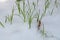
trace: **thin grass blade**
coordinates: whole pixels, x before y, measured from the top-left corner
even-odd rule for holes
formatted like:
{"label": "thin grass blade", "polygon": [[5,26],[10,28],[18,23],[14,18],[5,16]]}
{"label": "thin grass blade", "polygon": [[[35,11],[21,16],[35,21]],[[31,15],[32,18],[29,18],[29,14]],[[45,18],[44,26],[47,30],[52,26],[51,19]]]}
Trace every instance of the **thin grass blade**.
{"label": "thin grass blade", "polygon": [[2,22],[1,21],[0,24],[3,28],[4,26]]}

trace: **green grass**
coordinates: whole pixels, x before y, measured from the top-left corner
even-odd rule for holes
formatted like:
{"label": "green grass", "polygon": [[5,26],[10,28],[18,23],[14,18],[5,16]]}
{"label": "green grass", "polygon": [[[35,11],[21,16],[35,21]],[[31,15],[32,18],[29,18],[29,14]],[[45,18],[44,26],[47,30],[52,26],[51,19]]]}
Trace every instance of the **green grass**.
{"label": "green grass", "polygon": [[[37,9],[38,8],[38,4],[40,0],[37,0],[37,3],[34,2],[32,4],[30,4],[29,0],[27,0],[27,4],[25,3],[25,0],[16,0],[15,2],[16,2],[16,6],[17,6],[18,13],[17,14],[14,14],[15,10],[14,10],[14,5],[13,4],[12,13],[10,15],[6,16],[6,18],[5,18],[5,23],[8,22],[12,24],[13,22],[14,15],[16,15],[19,16],[24,21],[24,24],[25,22],[28,22],[29,25],[29,30],[31,27],[32,26],[32,22],[35,17],[37,19],[39,20],[42,21],[43,18],[45,17],[47,13],[46,13],[50,6],[51,4],[50,0],[44,0],[46,2],[44,3],[44,9],[43,9],[43,13],[41,13],[42,15],[40,15],[40,9]],[[44,39],[44,37],[46,37],[47,36],[47,33],[46,32],[43,24],[43,28],[40,33],[41,33],[41,35],[43,36],[43,39]],[[55,6],[58,7],[58,3],[57,0],[55,0],[55,2],[54,3],[56,3],[54,4]],[[24,3],[22,5],[23,5],[23,8],[21,9],[21,5],[20,5],[20,2]],[[0,22],[0,25],[3,27],[4,27],[4,24],[2,22]],[[54,8],[52,9],[51,13],[50,13],[51,15],[53,14]],[[34,11],[36,11],[36,14],[34,14]],[[28,11],[26,10],[26,7],[27,7]],[[36,11],[36,10],[39,10],[39,11]],[[33,9],[32,6],[33,6]],[[26,5],[28,5],[26,6]],[[22,15],[22,16],[21,16]]]}
{"label": "green grass", "polygon": [[[15,1],[17,6],[17,10],[18,10],[19,14],[18,13],[16,15],[18,15],[19,17],[22,18],[24,22],[28,22],[29,25],[29,28],[31,28],[31,24],[32,24],[32,22],[35,17],[36,19],[41,20],[46,16],[46,11],[48,10],[51,4],[50,0],[44,0],[46,2],[44,3],[45,5],[44,6],[43,12],[42,15],[40,15],[40,10],[37,12],[36,9],[38,10],[37,8],[38,8],[38,3],[39,3],[39,0],[37,0],[37,3],[34,2],[32,2],[32,4],[30,4],[29,0],[27,0],[27,4],[25,3],[25,0],[17,0]],[[7,21],[9,22],[12,23],[13,20],[13,17],[14,17],[14,5],[12,10],[12,14],[7,16],[7,15],[5,20],[6,23]],[[23,5],[23,8],[21,9],[20,2],[24,3],[22,5]],[[51,11],[51,15],[53,14],[54,8],[52,9],[52,11]],[[55,2],[54,3],[56,4],[57,7],[57,0],[55,0]],[[36,11],[36,14],[34,14],[34,11]],[[26,7],[27,7],[28,11],[26,10]],[[23,17],[21,17],[21,13]],[[33,6],[33,9],[32,9],[32,6]],[[28,5],[26,6],[26,5]],[[34,14],[34,15],[33,14]]]}
{"label": "green grass", "polygon": [[42,14],[40,20],[42,20],[42,19],[46,14],[46,12],[50,5],[50,1],[49,0],[45,0],[45,7],[44,5],[45,9]]}
{"label": "green grass", "polygon": [[[24,22],[26,22],[26,17],[25,6],[25,0],[18,0],[16,2],[19,14],[19,15],[22,14]],[[21,9],[20,2],[21,1],[22,1],[23,5],[23,9]]]}
{"label": "green grass", "polygon": [[43,25],[43,29],[41,31],[42,36],[45,37],[47,36],[47,34],[44,27],[44,23]]}
{"label": "green grass", "polygon": [[57,9],[58,7],[58,0],[55,0],[55,5]]}
{"label": "green grass", "polygon": [[[36,8],[36,4],[33,2],[31,6],[29,1],[30,0],[26,1],[28,2],[28,14],[27,12],[28,16],[27,14],[28,19],[29,29],[31,28],[31,25],[34,18],[37,18],[35,17],[37,16],[33,15],[35,10],[36,10],[35,6]],[[30,7],[33,6],[33,9]]]}
{"label": "green grass", "polygon": [[31,27],[32,19],[31,15],[28,20],[29,26],[30,29]]}
{"label": "green grass", "polygon": [[52,15],[54,10],[54,8],[53,8],[50,14]]}
{"label": "green grass", "polygon": [[7,20],[9,22],[12,24],[14,15],[14,5],[12,9],[12,14],[7,16],[6,15],[5,22],[6,24]]}
{"label": "green grass", "polygon": [[15,0],[18,2],[23,1],[21,0]]}
{"label": "green grass", "polygon": [[3,28],[4,26],[4,25],[1,21],[0,24]]}
{"label": "green grass", "polygon": [[21,10],[20,5],[20,1],[22,0],[16,0],[16,4],[18,9],[19,15],[20,13],[20,8]]}
{"label": "green grass", "polygon": [[[19,14],[17,13],[16,15],[18,15],[24,22],[28,22],[29,25],[29,28],[31,28],[31,24],[32,24],[32,22],[34,18],[38,19],[38,20],[42,20],[46,16],[46,12],[49,8],[51,4],[50,0],[44,0],[46,2],[44,3],[45,5],[44,6],[43,12],[42,15],[40,15],[40,9],[37,9],[38,7],[39,0],[37,0],[37,3],[34,2],[32,2],[32,4],[30,4],[29,0],[27,0],[27,4],[25,3],[25,0],[16,0],[15,2],[16,2],[16,5],[17,5],[17,10],[18,10]],[[14,5],[12,9],[12,14],[7,16],[6,16],[5,23],[8,21],[8,22],[12,23],[13,20],[13,17],[14,17]],[[20,5],[21,3],[20,2],[24,3],[22,5],[23,5],[23,8],[21,9],[21,5]],[[54,8],[52,9],[52,11],[51,11],[51,15],[53,14]],[[56,5],[57,6],[57,0],[55,0],[55,2],[54,2]],[[36,11],[36,14],[34,14],[34,11]],[[26,7],[27,7],[28,11],[26,10]],[[32,6],[33,6],[33,9],[32,9]],[[38,12],[36,10],[39,10]],[[22,14],[22,17],[21,17],[21,14]],[[27,5],[27,6],[26,6]],[[34,14],[34,15],[33,14]]]}

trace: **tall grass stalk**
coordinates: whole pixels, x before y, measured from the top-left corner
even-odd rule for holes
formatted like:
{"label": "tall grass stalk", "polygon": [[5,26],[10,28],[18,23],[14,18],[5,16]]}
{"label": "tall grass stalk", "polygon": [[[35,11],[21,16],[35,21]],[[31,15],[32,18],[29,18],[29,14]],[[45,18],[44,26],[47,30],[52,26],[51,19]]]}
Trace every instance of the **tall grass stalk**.
{"label": "tall grass stalk", "polygon": [[32,4],[34,8],[35,9],[31,9],[31,6],[29,0],[27,0],[28,4],[28,13],[27,17],[28,15],[28,20],[29,28],[31,28],[32,20],[33,20],[35,16],[33,16],[35,10],[36,10],[35,6],[37,5],[33,2]]}
{"label": "tall grass stalk", "polygon": [[43,30],[42,28],[41,33],[44,37],[45,35],[45,31],[44,26],[43,24]]}
{"label": "tall grass stalk", "polygon": [[31,15],[28,20],[29,24],[29,28],[31,28],[32,19]]}
{"label": "tall grass stalk", "polygon": [[3,28],[4,26],[4,25],[1,21],[0,24]]}
{"label": "tall grass stalk", "polygon": [[42,19],[46,14],[47,9],[49,8],[50,4],[49,0],[45,0],[45,7],[44,5],[45,9],[41,16],[40,20],[42,20]]}
{"label": "tall grass stalk", "polygon": [[10,22],[12,25],[14,13],[14,5],[12,9],[12,14],[7,16],[6,15],[5,24],[7,21]]}
{"label": "tall grass stalk", "polygon": [[[25,10],[25,0],[19,0],[17,1],[16,2],[17,6],[19,14],[19,15],[22,14],[24,22],[26,21],[26,17]],[[24,2],[23,3],[23,11],[20,6],[20,1]]]}
{"label": "tall grass stalk", "polygon": [[24,23],[26,21],[26,17],[25,8],[25,0],[23,0],[23,10],[22,14],[24,18]]}
{"label": "tall grass stalk", "polygon": [[21,0],[16,0],[16,4],[18,9],[19,15],[20,13],[20,9],[21,9],[20,5],[20,1],[23,1]]}
{"label": "tall grass stalk", "polygon": [[53,8],[50,14],[52,15],[54,10],[54,8]]}
{"label": "tall grass stalk", "polygon": [[55,7],[58,8],[58,0],[55,0]]}
{"label": "tall grass stalk", "polygon": [[31,15],[31,10],[29,0],[27,0],[28,4],[28,8],[29,6],[28,11],[28,18],[29,30],[31,27],[32,20]]}

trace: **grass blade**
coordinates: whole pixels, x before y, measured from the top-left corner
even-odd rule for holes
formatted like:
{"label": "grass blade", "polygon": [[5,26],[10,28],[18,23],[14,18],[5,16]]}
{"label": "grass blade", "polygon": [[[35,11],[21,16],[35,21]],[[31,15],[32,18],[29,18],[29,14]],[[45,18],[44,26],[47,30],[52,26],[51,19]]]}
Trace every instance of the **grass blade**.
{"label": "grass blade", "polygon": [[20,13],[20,8],[21,10],[20,5],[20,1],[23,1],[21,0],[16,0],[16,4],[18,9],[19,15]]}
{"label": "grass blade", "polygon": [[5,18],[5,24],[7,21],[7,15]]}
{"label": "grass blade", "polygon": [[19,14],[20,14],[20,5],[21,4],[17,3],[17,6]]}
{"label": "grass blade", "polygon": [[55,0],[55,4],[56,8],[58,8],[58,4],[57,0]]}
{"label": "grass blade", "polygon": [[49,0],[46,0],[45,5],[45,9],[41,16],[40,20],[42,20],[42,18],[46,15],[47,7],[48,9],[50,4]]}
{"label": "grass blade", "polygon": [[34,8],[35,10],[35,6],[36,6],[34,2],[33,3]]}
{"label": "grass blade", "polygon": [[1,21],[0,24],[3,28],[4,26],[2,22]]}
{"label": "grass blade", "polygon": [[45,10],[44,13],[43,12],[40,18],[41,21],[44,16],[45,16],[46,12]]}
{"label": "grass blade", "polygon": [[11,18],[10,16],[11,24],[13,19],[14,13],[14,7],[13,5],[12,11]]}
{"label": "grass blade", "polygon": [[16,2],[19,2],[23,0],[21,0],[16,0]]}
{"label": "grass blade", "polygon": [[47,0],[45,3],[45,10],[46,12],[47,8],[49,8],[50,3],[49,0]]}
{"label": "grass blade", "polygon": [[29,19],[28,23],[29,21],[29,30],[31,28],[32,18],[30,15]]}
{"label": "grass blade", "polygon": [[51,12],[51,16],[53,14],[54,8],[53,8]]}
{"label": "grass blade", "polygon": [[14,13],[14,5],[12,9],[12,14],[7,16],[6,15],[5,24],[7,21],[10,22],[12,24]]}

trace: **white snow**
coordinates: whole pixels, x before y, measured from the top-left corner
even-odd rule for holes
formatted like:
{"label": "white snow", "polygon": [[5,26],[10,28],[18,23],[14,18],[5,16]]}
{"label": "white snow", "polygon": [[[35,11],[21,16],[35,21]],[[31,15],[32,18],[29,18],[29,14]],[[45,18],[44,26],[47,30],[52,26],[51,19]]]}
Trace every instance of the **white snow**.
{"label": "white snow", "polygon": [[[9,24],[8,21],[5,25],[5,28],[1,27],[0,28],[0,40],[43,40],[43,37],[39,31],[37,29],[37,25],[36,21],[33,21],[31,29],[29,29],[27,21],[25,24],[19,17],[14,17],[13,24]],[[58,8],[57,11],[56,10],[52,16],[46,15],[48,16],[45,16],[42,20],[43,25],[44,23],[45,32],[46,30],[47,34],[51,36],[52,35],[55,37],[48,37],[44,38],[44,40],[60,40],[60,13],[59,15],[60,11],[59,12],[60,8]],[[9,14],[11,13],[11,9],[14,2],[15,1],[9,0],[8,2],[1,4],[0,5],[0,21],[3,21],[4,23],[4,17]],[[41,0],[41,1],[42,1],[43,0]],[[9,1],[10,1],[10,2],[9,3]],[[41,8],[41,10],[42,10],[42,9]],[[2,20],[2,18],[3,18],[3,19]]]}

